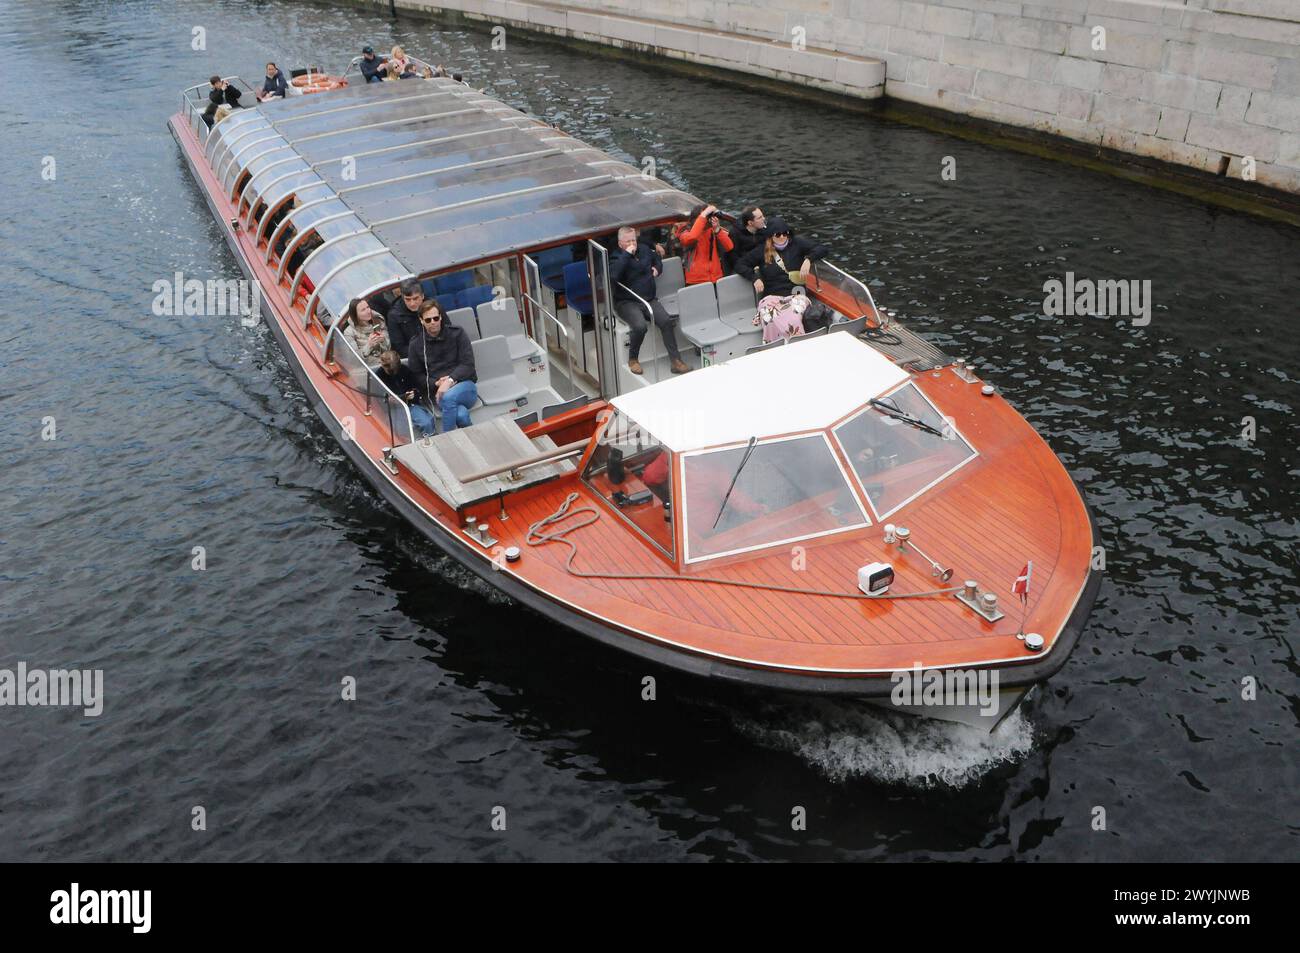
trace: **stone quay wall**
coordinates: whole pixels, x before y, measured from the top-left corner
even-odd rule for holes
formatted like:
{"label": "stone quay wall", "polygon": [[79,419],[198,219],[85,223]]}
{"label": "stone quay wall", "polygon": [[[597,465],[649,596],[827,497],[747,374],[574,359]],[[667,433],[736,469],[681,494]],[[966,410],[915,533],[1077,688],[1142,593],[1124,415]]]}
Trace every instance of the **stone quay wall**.
{"label": "stone quay wall", "polygon": [[890,98],[1245,180],[1300,195],[1300,0],[926,0],[548,0],[539,3],[510,0],[393,0],[398,10],[453,14],[488,24],[539,32],[784,81],[862,99]]}

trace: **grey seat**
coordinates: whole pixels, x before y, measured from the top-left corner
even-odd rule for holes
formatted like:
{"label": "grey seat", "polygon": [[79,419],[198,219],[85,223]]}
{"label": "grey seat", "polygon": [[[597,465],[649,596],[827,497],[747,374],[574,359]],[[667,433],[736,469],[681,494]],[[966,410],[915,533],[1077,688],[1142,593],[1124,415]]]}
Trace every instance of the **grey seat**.
{"label": "grey seat", "polygon": [[868,316],[862,316],[862,317],[844,322],[834,323],[829,326],[829,331],[833,333],[840,332],[848,332],[856,336],[860,336],[866,327]]}
{"label": "grey seat", "polygon": [[512,360],[519,360],[541,352],[541,348],[525,334],[524,325],[521,321],[515,297],[508,297],[479,304],[476,309],[479,327],[483,338],[499,335],[506,337]]}
{"label": "grey seat", "polygon": [[528,387],[516,379],[511,362],[509,345],[505,336],[497,335],[472,342],[474,355],[478,395],[484,405],[491,406],[512,403],[528,396]]}
{"label": "grey seat", "polygon": [[764,351],[772,348],[784,346],[789,339],[785,338],[780,338],[776,340],[768,343],[750,346],[746,350],[747,355]]}
{"label": "grey seat", "polygon": [[541,419],[546,420],[565,412],[580,407],[584,406],[589,403],[591,398],[585,395],[580,395],[563,402],[557,404],[545,405],[541,410]]}
{"label": "grey seat", "polygon": [[830,330],[826,325],[814,331],[810,331],[800,335],[796,335],[788,339],[792,342],[797,342],[827,334]]}
{"label": "grey seat", "polygon": [[451,310],[446,313],[447,320],[464,330],[472,342],[478,340],[482,336],[472,308],[465,307]]}
{"label": "grey seat", "polygon": [[663,259],[663,267],[661,275],[655,281],[657,299],[669,314],[674,317],[679,315],[679,293],[685,286],[684,270],[680,256]]}
{"label": "grey seat", "polygon": [[757,312],[757,303],[756,296],[752,283],[739,275],[731,275],[718,280],[715,285],[720,318],[725,323],[735,328],[742,333],[754,330],[753,320]]}
{"label": "grey seat", "polygon": [[718,304],[713,285],[709,282],[684,287],[678,294],[680,309],[680,328],[684,337],[699,348],[715,346],[738,336],[739,332],[733,327],[721,321],[718,314]]}

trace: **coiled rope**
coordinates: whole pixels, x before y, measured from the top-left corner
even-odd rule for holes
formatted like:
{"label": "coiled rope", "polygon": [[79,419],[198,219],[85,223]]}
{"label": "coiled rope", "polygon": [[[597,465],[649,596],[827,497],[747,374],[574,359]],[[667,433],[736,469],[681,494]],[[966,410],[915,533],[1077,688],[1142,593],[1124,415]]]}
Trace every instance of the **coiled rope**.
{"label": "coiled rope", "polygon": [[[600,512],[590,505],[573,509],[572,505],[580,496],[572,491],[553,514],[530,525],[525,542],[531,547],[538,547],[553,543],[561,543],[569,547],[569,554],[564,563],[565,570],[572,575],[582,578],[636,581],[693,582],[811,596],[864,600],[902,599],[938,596],[958,591],[960,586],[921,592],[873,595],[863,593],[810,589],[713,577],[651,574],[592,572],[577,569],[573,566],[578,550],[577,543],[567,538],[572,533],[599,520]],[[575,522],[561,529],[545,530],[567,519],[589,513],[589,518]]]}

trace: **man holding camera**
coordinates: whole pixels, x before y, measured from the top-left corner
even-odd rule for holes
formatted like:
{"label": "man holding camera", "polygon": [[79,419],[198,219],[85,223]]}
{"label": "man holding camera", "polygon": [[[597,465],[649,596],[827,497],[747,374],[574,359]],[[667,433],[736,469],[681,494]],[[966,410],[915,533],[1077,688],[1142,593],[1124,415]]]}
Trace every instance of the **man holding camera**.
{"label": "man holding camera", "polygon": [[636,229],[625,226],[618,231],[618,247],[610,256],[608,270],[614,293],[616,311],[629,327],[629,371],[638,375],[644,373],[639,361],[639,352],[651,319],[659,329],[671,361],[671,370],[675,375],[691,370],[681,359],[670,316],[658,300],[655,280],[662,271],[662,261],[658,253],[648,245],[639,243]]}

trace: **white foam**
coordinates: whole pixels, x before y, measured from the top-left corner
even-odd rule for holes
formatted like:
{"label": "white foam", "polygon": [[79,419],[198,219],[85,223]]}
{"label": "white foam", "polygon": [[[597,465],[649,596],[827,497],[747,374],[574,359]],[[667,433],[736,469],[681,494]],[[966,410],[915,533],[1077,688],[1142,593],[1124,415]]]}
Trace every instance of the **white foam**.
{"label": "white foam", "polygon": [[955,723],[888,712],[860,703],[812,699],[770,703],[757,713],[732,711],[733,723],[743,734],[766,746],[795,754],[832,781],[843,782],[859,778],[923,788],[946,787],[960,788],[977,780],[993,768],[1020,759],[1033,748],[1033,727],[1019,708],[1006,718],[994,733]]}

